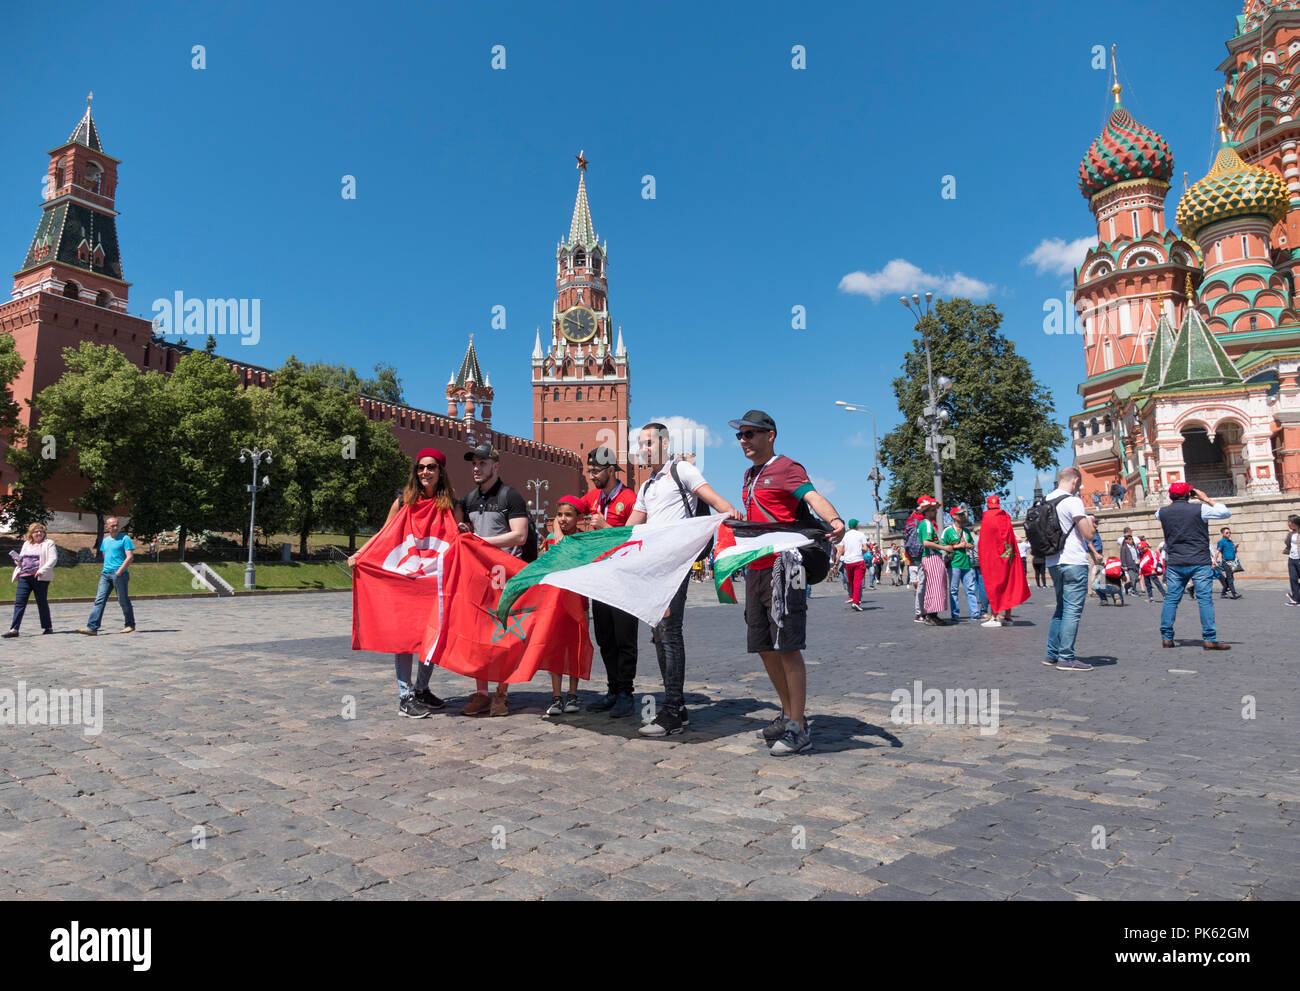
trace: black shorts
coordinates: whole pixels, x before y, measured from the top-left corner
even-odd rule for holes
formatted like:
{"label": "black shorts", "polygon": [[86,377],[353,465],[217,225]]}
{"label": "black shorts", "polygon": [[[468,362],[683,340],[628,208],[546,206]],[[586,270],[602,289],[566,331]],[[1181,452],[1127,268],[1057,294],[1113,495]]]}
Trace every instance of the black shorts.
{"label": "black shorts", "polygon": [[805,589],[791,589],[786,597],[786,613],[779,631],[779,647],[775,646],[778,630],[769,613],[771,601],[772,569],[755,569],[750,567],[745,582],[745,616],[747,627],[747,651],[751,653],[776,650],[783,652],[803,650],[806,645],[807,594]]}

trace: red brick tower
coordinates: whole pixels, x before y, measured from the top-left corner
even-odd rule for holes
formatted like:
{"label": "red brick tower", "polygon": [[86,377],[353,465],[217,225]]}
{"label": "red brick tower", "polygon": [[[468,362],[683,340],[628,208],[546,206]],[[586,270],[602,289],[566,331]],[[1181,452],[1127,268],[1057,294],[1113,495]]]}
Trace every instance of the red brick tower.
{"label": "red brick tower", "polygon": [[[484,374],[480,369],[471,334],[468,347],[458,372],[451,377],[446,389],[448,402],[447,417],[463,421],[466,432],[466,442],[472,445],[478,442],[480,432],[485,438],[491,433],[492,403],[494,391],[490,384],[490,377]],[[475,416],[476,406],[479,414],[479,420]]]}
{"label": "red brick tower", "polygon": [[631,478],[628,450],[630,383],[628,359],[621,332],[611,321],[607,298],[607,243],[601,244],[594,231],[585,184],[587,161],[580,152],[577,158],[581,175],[568,238],[556,247],[556,294],[548,345],[544,348],[538,331],[532,358],[534,440],[571,450],[584,460],[591,449],[603,445],[614,449]]}
{"label": "red brick tower", "polygon": [[[117,236],[115,201],[118,161],[104,153],[88,99],[85,113],[66,142],[50,151],[42,216],[19,271],[15,273],[11,300],[0,305],[0,332],[11,334],[25,363],[11,390],[19,401],[23,423],[30,427],[32,412],[26,401],[57,380],[65,369],[61,351],[85,340],[117,347],[136,365],[160,367],[166,355],[153,345],[152,322],[127,314],[129,283],[124,280]],[[51,506],[64,506],[82,485],[66,471],[52,481],[49,493]],[[0,465],[0,485],[7,491],[16,478],[7,461]],[[61,511],[51,523],[52,530],[71,525],[78,516]]]}

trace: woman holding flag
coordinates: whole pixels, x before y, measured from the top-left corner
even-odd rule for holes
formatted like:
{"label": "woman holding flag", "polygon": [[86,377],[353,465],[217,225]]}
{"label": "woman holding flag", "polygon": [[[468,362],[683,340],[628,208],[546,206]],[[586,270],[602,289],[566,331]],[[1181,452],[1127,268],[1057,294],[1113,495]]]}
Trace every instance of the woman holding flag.
{"label": "woman holding flag", "polygon": [[[429,528],[430,532],[448,530],[454,534],[460,521],[454,493],[446,469],[446,458],[442,451],[426,447],[416,455],[402,494],[392,503],[385,522],[385,528],[404,508],[424,510],[433,514]],[[411,682],[411,669],[415,654],[407,652],[395,654],[395,664],[399,693],[399,713],[410,718],[424,718],[445,707],[445,702],[427,689],[433,664],[421,664],[414,687]],[[358,560],[378,534],[347,559],[349,567],[355,568]]]}

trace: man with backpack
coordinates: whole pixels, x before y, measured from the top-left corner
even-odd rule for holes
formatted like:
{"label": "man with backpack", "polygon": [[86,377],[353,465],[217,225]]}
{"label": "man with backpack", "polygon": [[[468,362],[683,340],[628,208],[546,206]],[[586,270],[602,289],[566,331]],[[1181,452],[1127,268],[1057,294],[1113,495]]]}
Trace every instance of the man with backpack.
{"label": "man with backpack", "polygon": [[1079,672],[1092,670],[1093,666],[1077,659],[1075,655],[1075,639],[1086,599],[1090,555],[1094,554],[1089,545],[1095,530],[1082,499],[1078,495],[1083,477],[1077,468],[1065,467],[1058,472],[1056,489],[1047,495],[1043,502],[1032,507],[1026,515],[1025,529],[1034,554],[1044,558],[1055,591],[1056,605],[1049,629],[1044,664],[1064,671]]}
{"label": "man with backpack", "polygon": [[[745,593],[745,615],[748,653],[758,653],[781,703],[781,713],[757,735],[771,746],[770,755],[777,757],[806,752],[813,747],[806,717],[806,668],[802,652],[806,645],[807,597],[800,591],[807,588],[803,554],[797,550],[768,555],[750,563]],[[840,543],[847,533],[844,522],[826,498],[817,493],[804,467],[789,457],[773,453],[777,432],[774,420],[762,410],[749,410],[739,419],[729,421],[745,457],[752,463],[742,481],[742,498],[747,521],[805,526],[825,530],[812,515],[814,511],[830,528],[830,543]]]}
{"label": "man with backpack", "polygon": [[[465,520],[460,526],[462,532],[472,532],[488,543],[526,561],[535,560],[537,555],[537,541],[523,496],[516,490],[504,484],[498,474],[500,453],[485,441],[464,454],[464,460],[472,462],[472,471],[475,487],[458,501]],[[478,680],[476,692],[462,711],[463,716],[503,716],[508,714],[507,684],[500,683],[494,696],[488,697],[488,681]]]}
{"label": "man with backpack", "polygon": [[[699,468],[684,458],[670,454],[669,432],[666,425],[652,421],[641,428],[638,439],[641,462],[653,469],[653,473],[640,487],[626,525],[668,523],[707,513],[709,506],[727,518],[739,518],[737,511],[707,483]],[[687,572],[664,617],[651,631],[664,686],[664,703],[654,720],[640,727],[639,734],[649,737],[665,737],[683,732],[689,721],[684,702],[685,652],[682,625],[690,576]]]}

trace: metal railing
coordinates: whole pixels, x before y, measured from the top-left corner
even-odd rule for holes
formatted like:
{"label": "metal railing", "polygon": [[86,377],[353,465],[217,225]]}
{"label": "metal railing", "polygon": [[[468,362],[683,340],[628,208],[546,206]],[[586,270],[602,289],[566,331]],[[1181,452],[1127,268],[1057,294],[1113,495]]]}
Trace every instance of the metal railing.
{"label": "metal railing", "polygon": [[347,563],[349,555],[343,551],[336,545],[331,544],[326,546],[327,550],[327,558],[329,562],[334,565],[351,579],[352,577],[352,569],[348,567]]}

